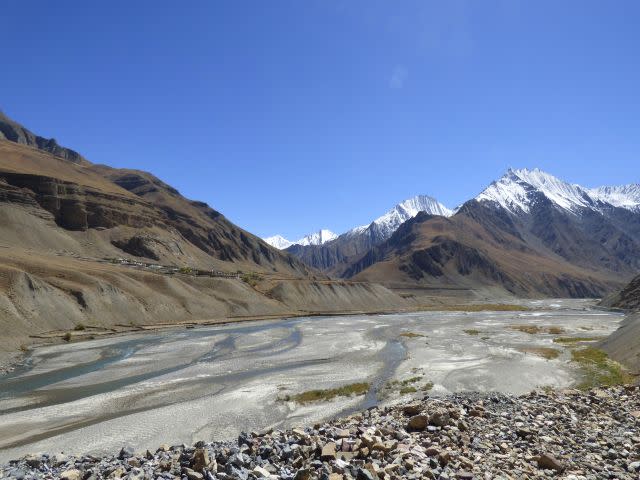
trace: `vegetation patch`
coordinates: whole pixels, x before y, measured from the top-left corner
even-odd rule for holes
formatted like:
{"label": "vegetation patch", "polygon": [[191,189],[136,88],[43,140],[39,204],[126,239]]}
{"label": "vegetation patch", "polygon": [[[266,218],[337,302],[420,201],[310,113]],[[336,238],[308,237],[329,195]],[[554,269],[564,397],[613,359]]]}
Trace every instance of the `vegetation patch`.
{"label": "vegetation patch", "polygon": [[402,387],[399,391],[399,393],[403,395],[406,394],[413,393],[417,392],[417,389],[415,387],[411,386],[404,386],[406,387]]}
{"label": "vegetation patch", "polygon": [[426,310],[439,311],[459,311],[470,312],[493,311],[530,311],[531,309],[525,306],[512,304],[462,304],[460,305],[453,305],[431,306],[427,307]]}
{"label": "vegetation patch", "polygon": [[400,335],[400,337],[412,338],[425,337],[427,336],[422,334],[411,332],[402,332]]}
{"label": "vegetation patch", "polygon": [[476,329],[465,329],[464,332],[465,333],[469,335],[475,336],[479,335],[480,331]]}
{"label": "vegetation patch", "polygon": [[524,333],[531,334],[536,334],[545,333],[557,335],[561,334],[565,332],[564,328],[555,326],[549,327],[543,327],[536,325],[512,325],[510,328],[514,330],[520,331]]}
{"label": "vegetation patch", "polygon": [[365,382],[361,383],[355,383],[332,389],[312,390],[304,392],[291,396],[290,399],[299,403],[307,403],[319,401],[329,401],[337,397],[345,397],[355,395],[364,395],[370,390],[370,384]]}
{"label": "vegetation patch", "polygon": [[62,338],[64,341],[69,342],[72,338],[72,337],[71,333],[68,332],[64,334]]}
{"label": "vegetation patch", "polygon": [[534,325],[513,325],[509,328],[525,333],[530,334],[537,334],[543,332],[543,330],[541,327]]}
{"label": "vegetation patch", "polygon": [[78,323],[74,328],[75,331],[84,331],[86,328],[86,326],[82,323]]}
{"label": "vegetation patch", "polygon": [[565,329],[561,327],[549,327],[546,331],[550,334],[557,335],[565,333]]}
{"label": "vegetation patch", "polygon": [[561,351],[557,349],[548,347],[523,347],[518,350],[524,353],[530,353],[539,356],[548,360],[552,360],[557,358],[561,355]]}
{"label": "vegetation patch", "polygon": [[396,393],[403,395],[414,393],[421,391],[426,392],[431,390],[434,386],[432,382],[426,382],[422,384],[423,376],[416,376],[400,380],[391,380],[384,385],[378,395],[380,399],[388,398],[392,393]]}
{"label": "vegetation patch", "polygon": [[600,340],[600,338],[596,337],[558,337],[553,340],[554,343],[563,344],[573,344],[583,342],[590,342]]}
{"label": "vegetation patch", "polygon": [[252,287],[254,287],[262,280],[262,276],[254,272],[249,272],[251,273],[246,273],[241,275],[241,280],[246,283]]}
{"label": "vegetation patch", "polygon": [[583,390],[587,390],[591,388],[602,386],[610,386],[627,384],[633,382],[633,377],[618,363],[608,358],[607,354],[601,350],[593,347],[587,347],[580,349],[572,350],[572,361],[579,365],[583,373],[583,380],[577,387]]}

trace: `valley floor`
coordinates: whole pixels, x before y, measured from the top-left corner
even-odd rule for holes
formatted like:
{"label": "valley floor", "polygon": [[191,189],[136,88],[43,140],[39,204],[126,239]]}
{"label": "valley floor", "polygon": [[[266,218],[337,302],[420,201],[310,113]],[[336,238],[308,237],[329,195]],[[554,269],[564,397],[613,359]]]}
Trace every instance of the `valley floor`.
{"label": "valley floor", "polygon": [[[162,442],[191,443],[199,439],[229,440],[241,431],[309,424],[381,404],[390,404],[426,394],[443,395],[459,391],[498,391],[519,394],[538,387],[566,388],[581,381],[581,371],[571,359],[571,347],[588,345],[615,330],[623,315],[592,309],[589,301],[560,300],[552,301],[529,301],[527,311],[436,311],[378,315],[331,316],[212,326],[132,334],[37,348],[29,355],[27,365],[0,379],[0,463],[33,451],[104,454],[126,444],[138,449],[153,448]],[[346,397],[342,392],[365,394]]]}

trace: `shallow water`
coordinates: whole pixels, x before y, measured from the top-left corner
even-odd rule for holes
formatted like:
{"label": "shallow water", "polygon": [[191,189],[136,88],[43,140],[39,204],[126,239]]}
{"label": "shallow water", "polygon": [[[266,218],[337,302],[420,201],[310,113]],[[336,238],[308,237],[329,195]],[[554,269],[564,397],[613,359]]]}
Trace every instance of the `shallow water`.
{"label": "shallow water", "polygon": [[[391,381],[411,379],[418,389],[429,381],[434,384],[432,395],[463,390],[503,391],[519,394],[540,386],[570,386],[578,374],[570,363],[567,349],[558,359],[549,361],[522,350],[529,346],[564,348],[553,343],[554,334],[542,333],[533,335],[514,330],[511,325],[559,326],[567,330],[562,336],[605,336],[616,328],[622,315],[590,309],[587,301],[554,300],[533,302],[536,312],[426,312],[392,315],[300,318],[131,335],[35,349],[26,367],[0,379],[0,462],[38,451],[77,453],[117,451],[124,444],[140,449],[156,447],[160,444],[234,438],[240,431],[310,423],[372,405],[383,399],[394,402],[398,397],[397,389],[384,389]],[[286,395],[319,388],[328,388],[365,380],[373,386],[366,396],[302,406],[281,399]],[[474,336],[463,331],[479,330]]]}

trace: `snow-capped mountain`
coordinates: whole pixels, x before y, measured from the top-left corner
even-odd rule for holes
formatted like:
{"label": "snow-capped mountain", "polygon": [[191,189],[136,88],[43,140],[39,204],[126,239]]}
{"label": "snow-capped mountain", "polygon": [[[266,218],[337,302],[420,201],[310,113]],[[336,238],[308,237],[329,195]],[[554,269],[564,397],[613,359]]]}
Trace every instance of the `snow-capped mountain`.
{"label": "snow-capped mountain", "polygon": [[280,235],[276,235],[262,239],[267,243],[272,246],[278,249],[283,250],[293,245],[294,243],[288,240]]}
{"label": "snow-capped mountain", "polygon": [[295,242],[295,244],[304,245],[321,245],[338,237],[338,235],[329,230],[325,229],[322,229],[318,231],[309,234]]}
{"label": "snow-capped mountain", "polygon": [[263,240],[274,247],[282,250],[290,247],[294,245],[301,245],[305,246],[310,245],[321,245],[338,237],[337,235],[329,230],[325,229],[322,229],[318,231],[311,233],[296,241],[291,241],[280,235],[275,235],[271,237],[264,238]]}
{"label": "snow-capped mountain", "polygon": [[383,215],[374,220],[371,224],[357,227],[347,232],[347,235],[355,235],[360,234],[369,229],[375,230],[377,236],[381,239],[389,238],[398,228],[404,222],[414,217],[420,212],[425,212],[432,215],[437,215],[449,217],[454,212],[432,197],[425,195],[419,195],[414,197],[407,199],[397,205]]}
{"label": "snow-capped mountain", "polygon": [[640,212],[640,184],[627,184],[629,185],[617,186],[606,186],[590,189],[589,193],[592,197],[615,206],[637,212]]}
{"label": "snow-capped mountain", "polygon": [[530,213],[532,209],[540,199],[541,193],[558,208],[573,214],[577,214],[585,208],[600,212],[605,208],[613,206],[635,211],[640,211],[640,185],[634,184],[618,187],[602,187],[594,189],[589,189],[576,184],[571,184],[536,168],[532,170],[526,169],[509,169],[506,174],[483,190],[475,199],[481,202],[494,202],[513,214]]}

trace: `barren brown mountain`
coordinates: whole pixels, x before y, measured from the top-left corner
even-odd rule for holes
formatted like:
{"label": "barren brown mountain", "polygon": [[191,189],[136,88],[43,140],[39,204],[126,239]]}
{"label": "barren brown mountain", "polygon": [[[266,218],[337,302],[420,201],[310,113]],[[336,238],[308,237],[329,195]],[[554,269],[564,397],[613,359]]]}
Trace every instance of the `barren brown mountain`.
{"label": "barren brown mountain", "polygon": [[382,286],[331,281],[324,275],[310,269],[294,257],[273,248],[260,239],[235,225],[206,204],[186,199],[177,191],[147,172],[116,169],[91,163],[69,150],[36,136],[20,125],[3,117],[0,122],[4,138],[0,140],[0,326],[4,331],[0,349],[6,352],[48,336],[60,336],[75,329],[74,335],[101,334],[117,325],[126,326],[263,316],[345,311],[370,311],[405,307],[407,302]]}

